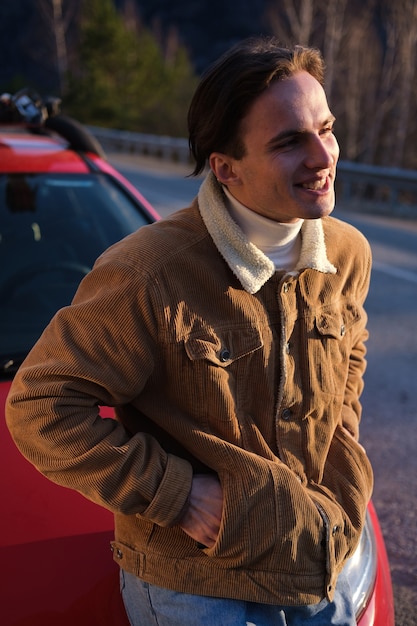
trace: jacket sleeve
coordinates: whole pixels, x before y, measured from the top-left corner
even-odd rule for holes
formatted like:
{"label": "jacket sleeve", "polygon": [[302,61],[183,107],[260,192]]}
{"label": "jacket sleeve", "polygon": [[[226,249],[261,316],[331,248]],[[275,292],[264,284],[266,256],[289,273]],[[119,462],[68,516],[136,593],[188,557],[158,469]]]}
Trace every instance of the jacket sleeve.
{"label": "jacket sleeve", "polygon": [[14,441],[24,456],[52,481],[78,491],[91,500],[115,512],[140,515],[162,526],[172,526],[181,517],[191,488],[192,468],[188,461],[166,453],[151,435],[142,433],[131,434],[118,420],[100,417],[100,406],[117,406],[135,402],[155,370],[157,325],[146,282],[142,275],[131,267],[110,260],[99,262],[81,284],[72,304],[58,312],[29,354],[16,376],[9,394],[6,411],[7,424]]}
{"label": "jacket sleeve", "polygon": [[352,347],[349,359],[349,368],[344,397],[344,402],[342,412],[342,425],[353,435],[355,439],[359,439],[359,426],[362,410],[360,400],[364,385],[363,378],[366,367],[366,346],[365,344],[369,334],[367,328],[367,315],[364,307],[364,303],[368,293],[370,280],[371,268],[371,250],[369,245],[365,238],[362,238],[364,248],[362,256],[358,257],[360,261],[357,265],[356,269],[358,280],[356,299],[360,312],[360,320],[356,325],[352,343]]}

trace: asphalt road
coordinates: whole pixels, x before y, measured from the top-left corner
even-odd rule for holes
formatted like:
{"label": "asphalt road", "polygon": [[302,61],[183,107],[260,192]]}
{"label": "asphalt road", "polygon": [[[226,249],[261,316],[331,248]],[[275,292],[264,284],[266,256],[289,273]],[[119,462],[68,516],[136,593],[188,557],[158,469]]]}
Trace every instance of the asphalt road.
{"label": "asphalt road", "polygon": [[[413,626],[417,624],[417,219],[413,221],[369,215],[336,207],[334,215],[355,225],[369,239],[373,253],[373,268],[371,286],[366,306],[369,317],[368,366],[365,378],[365,390],[362,397],[363,412],[361,439],[373,464],[375,475],[374,501],[383,531],[390,560],[395,599],[397,626]],[[148,159],[111,155],[110,159],[132,181],[163,216],[187,205],[198,190],[201,180],[185,178],[191,170],[181,165],[165,164]]]}

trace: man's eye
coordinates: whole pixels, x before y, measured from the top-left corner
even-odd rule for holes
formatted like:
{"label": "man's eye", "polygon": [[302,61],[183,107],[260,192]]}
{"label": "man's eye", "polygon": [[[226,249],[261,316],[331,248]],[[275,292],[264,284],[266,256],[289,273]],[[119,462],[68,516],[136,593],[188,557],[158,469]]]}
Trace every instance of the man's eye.
{"label": "man's eye", "polygon": [[298,138],[294,136],[289,138],[282,142],[277,145],[275,149],[280,150],[291,147],[297,144],[298,142]]}

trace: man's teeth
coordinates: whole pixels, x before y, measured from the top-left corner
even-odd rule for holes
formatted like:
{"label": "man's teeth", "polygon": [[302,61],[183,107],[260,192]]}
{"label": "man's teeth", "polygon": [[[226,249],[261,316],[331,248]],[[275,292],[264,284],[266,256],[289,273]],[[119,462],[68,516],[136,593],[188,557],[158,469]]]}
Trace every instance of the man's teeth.
{"label": "man's teeth", "polygon": [[320,190],[323,189],[326,183],[326,179],[322,179],[324,180],[319,180],[302,184],[302,187],[306,189],[316,190]]}

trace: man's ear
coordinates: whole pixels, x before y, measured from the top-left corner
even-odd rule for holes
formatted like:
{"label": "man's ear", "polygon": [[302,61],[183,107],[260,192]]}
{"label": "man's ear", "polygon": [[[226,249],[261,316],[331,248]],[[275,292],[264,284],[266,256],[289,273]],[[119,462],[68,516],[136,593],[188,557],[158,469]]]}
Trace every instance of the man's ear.
{"label": "man's ear", "polygon": [[239,184],[239,179],[234,166],[235,160],[231,157],[222,153],[214,152],[209,156],[209,164],[211,169],[219,182],[227,186],[231,186]]}

